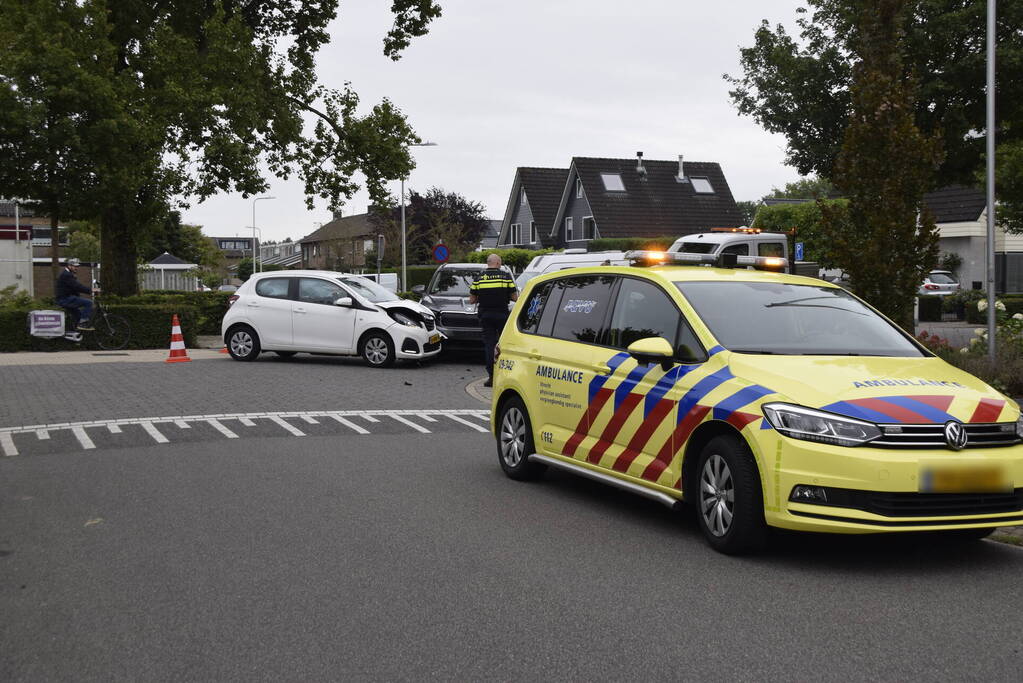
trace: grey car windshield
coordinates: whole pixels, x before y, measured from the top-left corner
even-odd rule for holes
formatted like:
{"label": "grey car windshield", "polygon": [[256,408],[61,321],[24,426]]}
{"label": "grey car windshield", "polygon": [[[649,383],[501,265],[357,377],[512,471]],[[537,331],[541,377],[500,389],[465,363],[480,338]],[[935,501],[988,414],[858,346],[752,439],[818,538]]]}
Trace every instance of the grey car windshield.
{"label": "grey car windshield", "polygon": [[920,357],[926,355],[898,329],[843,289],[767,282],[680,282],[676,285],[725,349],[742,353],[796,355],[851,355],[901,357]]}
{"label": "grey car windshield", "polygon": [[453,269],[440,269],[436,275],[430,293],[441,296],[468,296],[470,286],[481,270]]}
{"label": "grey car windshield", "polygon": [[357,277],[342,277],[337,280],[353,291],[369,301],[373,303],[377,303],[398,300],[399,298],[395,293],[390,291],[374,282],[365,278]]}

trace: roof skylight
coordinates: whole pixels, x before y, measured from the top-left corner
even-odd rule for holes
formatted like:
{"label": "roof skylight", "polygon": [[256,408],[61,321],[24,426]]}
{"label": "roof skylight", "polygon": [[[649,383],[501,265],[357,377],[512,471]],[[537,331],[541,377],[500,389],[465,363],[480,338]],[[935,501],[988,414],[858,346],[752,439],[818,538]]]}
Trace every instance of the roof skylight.
{"label": "roof skylight", "polygon": [[620,173],[602,173],[600,174],[605,190],[611,192],[626,192]]}

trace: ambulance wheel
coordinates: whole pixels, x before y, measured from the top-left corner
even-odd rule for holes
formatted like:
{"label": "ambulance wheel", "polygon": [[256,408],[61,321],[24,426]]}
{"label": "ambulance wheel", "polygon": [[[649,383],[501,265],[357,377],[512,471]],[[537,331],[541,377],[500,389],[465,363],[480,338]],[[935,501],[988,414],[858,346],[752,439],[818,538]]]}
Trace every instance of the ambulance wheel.
{"label": "ambulance wheel", "polygon": [[767,528],[765,523],[761,482],[757,467],[747,445],[738,436],[722,435],[712,439],[701,452],[697,470],[697,493],[695,500],[698,523],[708,543],[719,552],[732,555],[752,553],[763,548],[767,540]]}
{"label": "ambulance wheel", "polygon": [[535,452],[532,428],[527,410],[519,397],[514,396],[503,404],[499,417],[496,437],[499,462],[506,475],[515,480],[530,480],[538,478],[545,470],[546,466],[530,461],[527,457]]}

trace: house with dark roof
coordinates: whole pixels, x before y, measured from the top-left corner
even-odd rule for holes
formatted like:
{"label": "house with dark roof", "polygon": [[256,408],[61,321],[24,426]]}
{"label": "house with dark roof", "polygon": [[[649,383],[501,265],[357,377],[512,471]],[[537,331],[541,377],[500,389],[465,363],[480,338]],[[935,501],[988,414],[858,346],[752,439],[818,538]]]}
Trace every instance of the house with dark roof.
{"label": "house with dark roof", "polygon": [[[952,185],[925,195],[924,202],[933,215],[939,231],[939,246],[942,251],[958,254],[963,260],[957,274],[963,288],[984,288],[987,277],[987,208],[986,195],[983,190],[959,185]],[[1008,234],[996,226],[995,241],[996,265],[996,292],[1023,292],[1023,235]]]}
{"label": "house with dark roof", "polygon": [[518,247],[535,249],[551,244],[548,237],[564,191],[568,169],[520,167],[516,172],[497,243],[501,248]]}
{"label": "house with dark roof", "polygon": [[198,264],[187,262],[165,251],[160,255],[148,262],[148,268],[141,273],[141,290],[170,290],[193,291],[199,288],[199,282],[195,271],[198,269]]}
{"label": "house with dark roof", "polygon": [[[715,227],[735,227],[742,224],[742,218],[719,164],[711,162],[685,162],[680,155],[678,161],[646,160],[639,153],[632,159],[574,157],[566,172],[555,169],[519,169],[516,179],[523,187],[522,195],[518,197],[520,206],[528,203],[538,230],[538,240],[521,238],[516,242],[515,224],[525,225],[521,212],[515,213],[516,190],[514,186],[501,237],[501,246],[517,244],[572,248],[585,247],[588,241],[597,238],[680,236],[709,230]],[[536,204],[549,207],[557,177],[563,180],[553,214],[537,215]],[[528,180],[536,170],[549,171],[543,177],[546,183],[531,191]]]}
{"label": "house with dark roof", "polygon": [[492,249],[496,248],[498,243],[498,239],[501,231],[502,221],[498,220],[488,219],[486,228],[480,239],[480,245],[477,251]]}
{"label": "house with dark roof", "polygon": [[369,220],[369,213],[342,217],[338,217],[318,229],[300,241],[302,260],[302,268],[358,272],[366,266],[366,254],[374,248],[377,230]]}

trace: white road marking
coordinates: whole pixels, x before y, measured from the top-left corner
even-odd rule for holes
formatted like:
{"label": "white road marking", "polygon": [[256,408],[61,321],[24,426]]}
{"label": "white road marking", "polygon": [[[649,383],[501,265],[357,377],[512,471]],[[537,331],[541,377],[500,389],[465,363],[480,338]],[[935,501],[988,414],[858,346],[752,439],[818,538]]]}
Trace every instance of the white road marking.
{"label": "white road marking", "polygon": [[91,439],[87,434],[82,426],[73,426],[69,428],[79,442],[82,448],[87,450],[96,448]]}
{"label": "white road marking", "polygon": [[407,425],[420,432],[421,433],[428,434],[432,433],[428,429],[405,418],[400,415],[393,413],[392,412],[389,416],[397,421]]}
{"label": "white road marking", "polygon": [[46,441],[54,430],[70,430],[83,449],[96,449],[86,430],[92,427],[101,427],[113,434],[120,434],[124,425],[139,425],[159,444],[170,442],[154,425],[174,423],[179,429],[191,429],[190,422],[207,422],[227,438],[238,438],[234,431],[222,424],[222,420],[237,420],[245,426],[255,426],[255,421],[265,419],[273,422],[293,436],[306,436],[306,434],[286,420],[297,417],[310,424],[318,424],[326,417],[361,435],[371,434],[371,430],[361,426],[354,418],[361,418],[369,423],[380,423],[382,418],[389,417],[421,434],[432,434],[431,430],[422,426],[418,421],[438,422],[439,418],[446,417],[479,433],[489,432],[488,428],[474,423],[474,419],[490,421],[489,411],[482,409],[445,409],[427,410],[405,409],[395,410],[382,409],[378,410],[320,411],[292,411],[151,417],[42,424],[13,427],[0,427],[0,453],[6,456],[20,455],[12,439],[15,434],[35,434],[38,439]]}
{"label": "white road marking", "polygon": [[152,423],[147,421],[142,421],[138,423],[157,443],[168,443],[168,439],[161,433],[160,433]]}
{"label": "white road marking", "polygon": [[341,424],[353,430],[359,434],[365,435],[370,433],[369,431],[345,418],[336,414],[332,414],[329,416]]}
{"label": "white road marking", "polygon": [[295,436],[305,436],[305,434],[300,430],[287,422],[280,417],[275,415],[270,415],[266,418],[277,424],[290,433]]}
{"label": "white road marking", "polygon": [[225,426],[217,419],[212,418],[205,421],[226,437],[229,438],[238,438],[238,435]]}
{"label": "white road marking", "polygon": [[471,422],[461,417],[452,414],[448,414],[447,417],[457,422],[467,426],[479,432],[483,433],[487,433],[489,430],[477,424]]}

